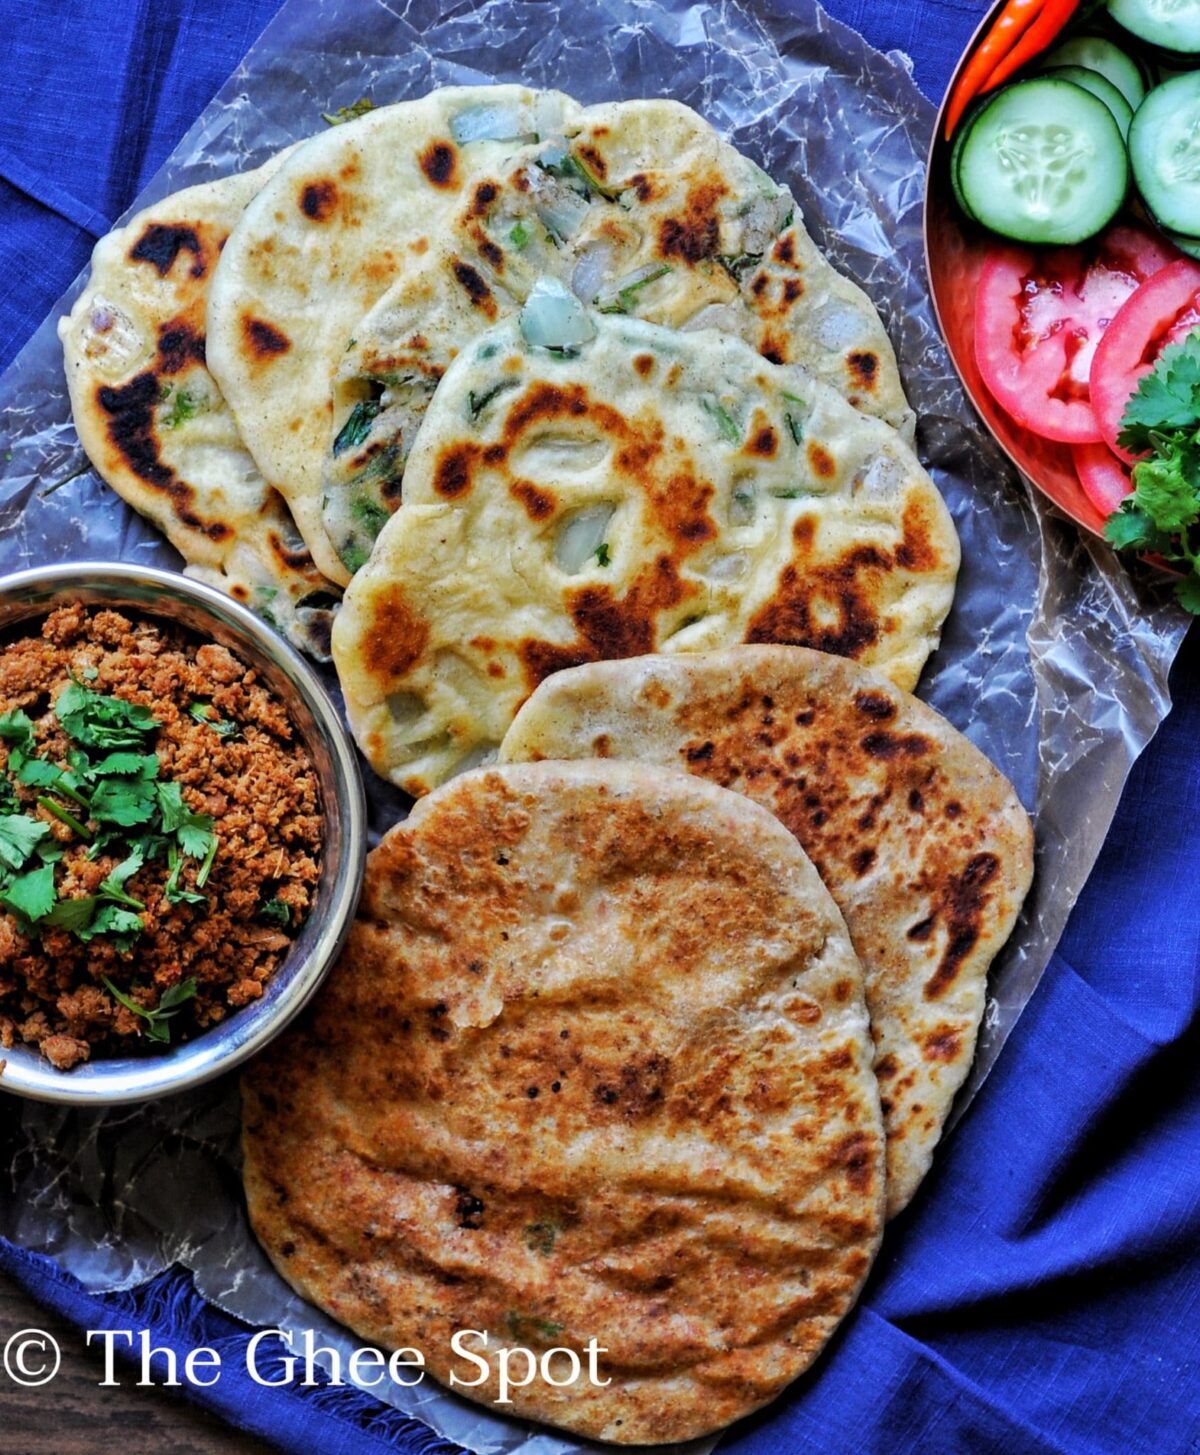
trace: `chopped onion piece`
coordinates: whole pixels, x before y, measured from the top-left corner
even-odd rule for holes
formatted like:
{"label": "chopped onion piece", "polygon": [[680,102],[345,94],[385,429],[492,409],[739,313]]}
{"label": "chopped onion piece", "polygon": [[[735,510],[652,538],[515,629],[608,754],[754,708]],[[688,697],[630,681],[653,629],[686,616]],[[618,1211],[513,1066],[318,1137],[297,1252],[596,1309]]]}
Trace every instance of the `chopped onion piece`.
{"label": "chopped onion piece", "polygon": [[520,332],[529,346],[553,349],[574,349],[591,341],[596,335],[596,327],[577,298],[558,280],[542,276],[534,285],[520,314]]}
{"label": "chopped onion piece", "polygon": [[576,231],[587,217],[589,206],[588,199],[582,194],[538,167],[529,167],[525,173],[533,195],[538,216],[550,232],[560,241],[567,241]]}
{"label": "chopped onion piece", "polygon": [[601,285],[613,262],[613,247],[608,241],[597,241],[586,245],[580,255],[573,273],[571,284],[572,290],[586,305],[597,299]]}
{"label": "chopped onion piece", "polygon": [[636,296],[641,287],[666,275],[672,271],[669,265],[659,262],[643,266],[624,276],[609,287],[596,300],[598,306],[606,310],[630,312],[636,304]]}
{"label": "chopped onion piece", "polygon": [[537,134],[542,138],[561,133],[563,116],[562,94],[551,92],[538,92],[534,105],[534,123]]}
{"label": "chopped onion piece", "polygon": [[737,479],[734,483],[731,495],[728,515],[730,526],[753,524],[757,515],[757,501],[758,493],[756,484],[751,479]]}
{"label": "chopped onion piece", "polygon": [[694,331],[710,328],[714,328],[727,333],[738,333],[744,317],[744,309],[741,314],[732,304],[712,303],[701,308],[681,325],[681,331]]}
{"label": "chopped onion piece", "polygon": [[721,582],[734,580],[745,574],[749,566],[749,556],[742,552],[717,556],[701,573],[710,580]]}
{"label": "chopped onion piece", "polygon": [[760,257],[779,233],[785,218],[793,206],[790,194],[785,190],[772,196],[756,199],[745,218],[741,242],[741,252]]}
{"label": "chopped onion piece", "polygon": [[525,108],[501,103],[484,103],[466,109],[452,119],[451,128],[453,139],[459,146],[483,140],[531,142],[536,139],[529,115]]}
{"label": "chopped onion piece", "polygon": [[832,301],[820,310],[814,321],[816,338],[823,347],[832,350],[841,350],[849,347],[860,339],[862,332],[862,319],[858,311],[838,301]]}
{"label": "chopped onion piece", "polygon": [[576,574],[592,562],[601,546],[605,543],[605,536],[616,507],[608,502],[582,508],[571,514],[563,523],[559,531],[555,548],[555,560],[560,569],[569,574]]}

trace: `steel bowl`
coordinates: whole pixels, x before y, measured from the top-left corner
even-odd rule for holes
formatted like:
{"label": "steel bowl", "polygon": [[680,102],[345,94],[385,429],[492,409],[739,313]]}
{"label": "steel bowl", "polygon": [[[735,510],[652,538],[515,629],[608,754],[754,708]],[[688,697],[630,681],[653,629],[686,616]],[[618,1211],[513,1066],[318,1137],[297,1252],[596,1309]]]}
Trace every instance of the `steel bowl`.
{"label": "steel bowl", "polygon": [[366,806],[356,755],[336,709],[311,667],[263,621],[220,592],[176,573],[96,561],[27,570],[0,579],[0,629],[7,638],[20,623],[45,616],[58,605],[80,603],[127,609],[145,616],[170,620],[235,652],[283,702],[318,774],[324,819],[320,869],[312,910],[288,954],[266,985],[261,999],[230,1014],[225,1021],[185,1042],[146,1056],[98,1058],[69,1071],[58,1071],[32,1047],[1,1048],[0,1090],[37,1100],[91,1106],[137,1102],[185,1091],[235,1067],[257,1053],[301,1011],[337,958],[350,929],[361,888],[367,843]]}
{"label": "steel bowl", "polygon": [[950,146],[943,138],[947,102],[966,63],[1004,5],[1002,0],[990,8],[956,67],[938,115],[928,160],[924,215],[924,235],[927,273],[936,317],[954,365],[970,399],[992,435],[1013,464],[1063,512],[1085,530],[1101,536],[1105,519],[1084,493],[1076,475],[1070,448],[1037,437],[1012,418],[993,400],[982,379],[975,353],[975,297],[987,247],[995,244],[996,238],[964,217],[954,202],[949,173]]}

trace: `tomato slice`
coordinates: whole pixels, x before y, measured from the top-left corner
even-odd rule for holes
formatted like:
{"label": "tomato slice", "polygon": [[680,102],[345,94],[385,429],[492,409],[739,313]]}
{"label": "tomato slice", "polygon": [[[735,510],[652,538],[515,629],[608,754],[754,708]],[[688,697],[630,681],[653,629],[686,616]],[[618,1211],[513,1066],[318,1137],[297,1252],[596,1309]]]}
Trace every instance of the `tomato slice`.
{"label": "tomato slice", "polygon": [[1103,438],[1091,406],[1090,379],[1093,357],[1107,325],[1138,288],[1180,255],[1169,244],[1135,224],[1124,224],[1111,228],[1087,248],[1034,249],[1000,245],[989,254],[981,274],[976,303],[976,355],[983,379],[996,401],[1019,422],[1039,436],[1065,443],[1094,443]]}
{"label": "tomato slice", "polygon": [[1103,442],[1074,446],[1072,453],[1078,478],[1087,497],[1100,513],[1107,518],[1133,489],[1129,469]]}
{"label": "tomato slice", "polygon": [[1160,351],[1168,344],[1178,342],[1200,324],[1200,264],[1182,258],[1156,274],[1128,298],[1107,330],[1094,358],[1090,381],[1094,410],[1103,440],[1121,459],[1131,463],[1135,457],[1118,447],[1117,436],[1124,411],[1141,378],[1151,371]]}

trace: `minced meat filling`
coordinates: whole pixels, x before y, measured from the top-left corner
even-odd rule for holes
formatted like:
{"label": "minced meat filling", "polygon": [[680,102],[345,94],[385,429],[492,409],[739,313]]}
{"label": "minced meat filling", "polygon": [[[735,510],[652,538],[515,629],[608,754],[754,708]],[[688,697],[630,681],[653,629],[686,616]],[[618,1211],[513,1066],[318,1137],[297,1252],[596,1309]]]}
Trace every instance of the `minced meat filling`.
{"label": "minced meat filling", "polygon": [[[169,989],[194,980],[195,992],[172,1014],[171,1039],[178,1042],[260,996],[309,911],[317,876],[322,824],[317,776],[280,701],[224,646],[200,643],[170,623],[133,618],[117,611],[71,606],[52,612],[37,635],[25,636],[0,649],[0,715],[20,708],[34,723],[36,755],[49,762],[63,765],[72,746],[52,707],[72,679],[92,690],[146,706],[160,725],[148,743],[160,760],[160,779],[179,784],[187,808],[212,818],[218,846],[203,886],[203,903],[170,902],[165,894],[169,871],[165,856],[146,862],[123,886],[144,908],[135,941],[125,951],[102,933],[85,944],[69,929],[26,925],[0,905],[0,1044],[36,1044],[56,1067],[66,1070],[94,1055],[129,1054],[152,1045],[145,1018],[122,1004],[105,985],[105,979],[138,1005],[152,1012]],[[88,856],[88,843],[36,801],[43,790],[8,780],[22,811],[44,822],[64,851],[55,873],[59,898],[93,895],[124,857],[124,848]],[[200,863],[185,857],[176,879],[179,889],[196,890]],[[11,751],[0,741],[0,773],[4,773]],[[227,724],[222,734],[201,719]]]}

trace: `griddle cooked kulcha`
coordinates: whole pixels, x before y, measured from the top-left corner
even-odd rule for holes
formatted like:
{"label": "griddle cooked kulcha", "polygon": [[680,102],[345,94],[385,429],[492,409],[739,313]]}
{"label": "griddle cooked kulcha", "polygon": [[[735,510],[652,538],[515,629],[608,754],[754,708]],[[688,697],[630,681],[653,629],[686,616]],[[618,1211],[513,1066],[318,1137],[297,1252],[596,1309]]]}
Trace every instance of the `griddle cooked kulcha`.
{"label": "griddle cooked kulcha", "polygon": [[714,328],[742,339],[774,363],[798,363],[857,407],[897,427],[911,444],[913,421],[886,333],[870,299],[821,256],[798,220],[793,195],[720,138],[695,112],[672,101],[660,99],[599,104],[563,120],[563,134],[518,147],[470,188],[421,253],[402,263],[392,285],[354,329],[334,379],[334,415],[323,489],[325,527],[347,570],[358,570],[386,518],[400,503],[405,459],[435,384],[454,356],[483,330],[520,307],[540,276],[557,277],[590,306],[679,329]]}
{"label": "griddle cooked kulcha", "polygon": [[489,1382],[457,1392],[487,1403],[496,1398],[499,1349],[602,1346],[598,1374],[612,1383],[514,1389],[506,1410],[617,1443],[665,1443],[711,1432],[767,1402],[810,1365],[858,1295],[879,1242],[884,1211],[883,1136],[860,969],[841,916],[802,850],[773,816],[741,796],[658,765],[578,763],[525,765],[466,774],[419,804],[370,856],[363,905],[347,950],[306,1018],[258,1059],[243,1081],[245,1170],[250,1215],[258,1236],[291,1286],[376,1345],[420,1348],[436,1378],[476,1379],[477,1369],[450,1348],[457,1330],[488,1332]]}
{"label": "griddle cooked kulcha", "polygon": [[120,496],[160,528],[187,562],[187,574],[225,591],[272,621],[297,647],[327,658],[333,597],[330,583],[318,572],[282,497],[263,480],[241,441],[232,416],[206,364],[206,299],[218,256],[242,210],[283,160],[283,154],[259,169],[187,189],[150,206],[96,244],[89,284],[59,328],[76,430],[95,469]]}
{"label": "griddle cooked kulcha", "polygon": [[322,467],[329,441],[332,377],[361,317],[382,294],[408,258],[430,246],[467,202],[477,175],[490,174],[521,142],[510,133],[503,141],[482,135],[467,140],[460,120],[486,104],[531,117],[544,112],[558,121],[575,104],[555,92],[537,93],[520,86],[450,88],[373,112],[322,133],[294,152],[246,210],[226,245],[210,291],[208,360],[234,413],[241,434],[265,478],[283,493],[321,570],[344,584],[349,578],[321,525]]}
{"label": "griddle cooked kulcha", "polygon": [[746,794],[774,812],[805,847],[843,913],[863,965],[888,1137],[888,1209],[893,1215],[906,1205],[928,1168],[949,1107],[970,1066],[983,1009],[988,966],[1011,932],[1032,877],[1032,829],[1014,790],[977,748],[934,711],[870,670],[840,658],[795,648],[746,647],[685,658],[651,657],[585,666],[550,677],[523,707],[501,748],[505,761],[610,757],[675,766]]}
{"label": "griddle cooked kulcha", "polygon": [[[819,647],[876,664],[904,688],[914,685],[950,607],[960,552],[952,520],[932,481],[894,428],[855,410],[836,393],[797,366],[771,365],[741,340],[712,331],[686,333],[585,310],[553,283],[458,356],[436,390],[408,463],[404,505],[387,524],[346,596],[333,635],[334,658],[355,737],[376,771],[415,795],[493,754],[522,702],[546,675],[578,663],[656,651],[685,653],[748,641],[789,642]],[[547,315],[569,347],[542,346]]]}

